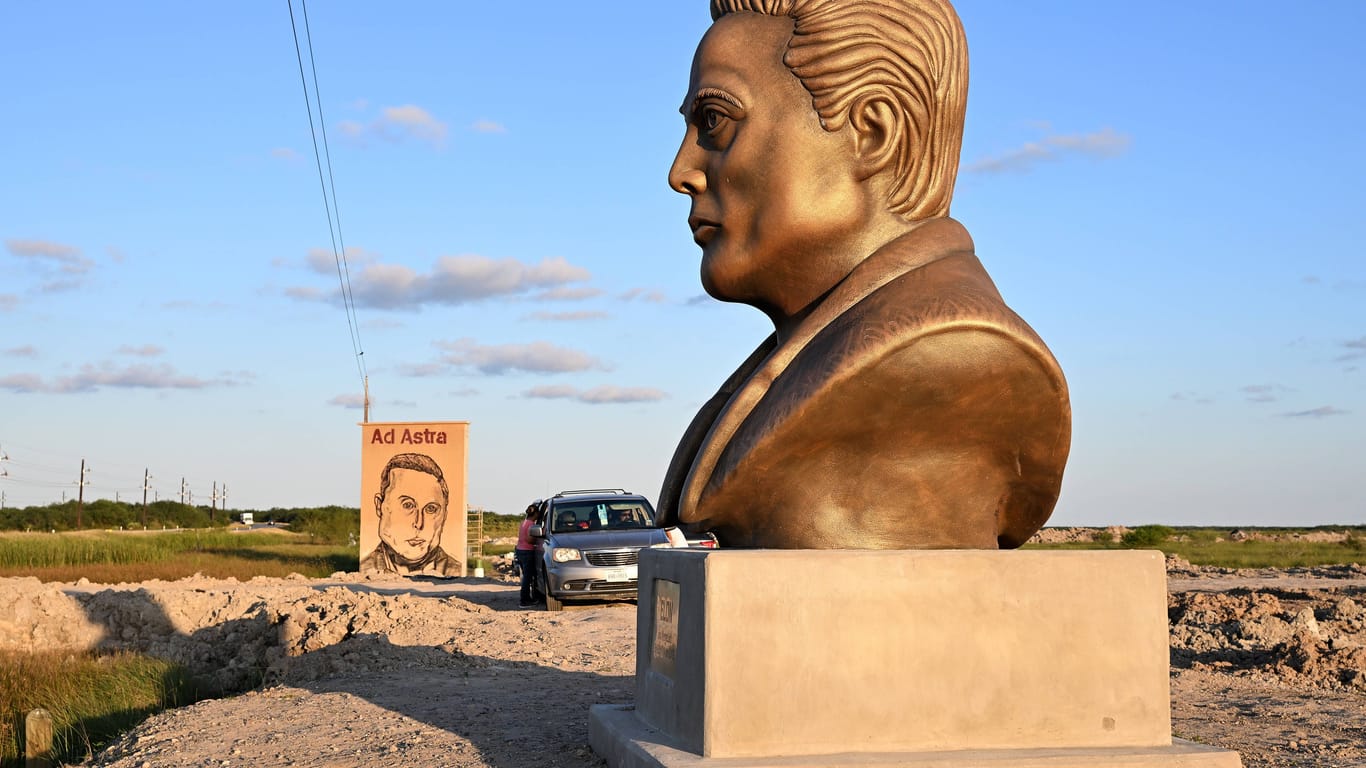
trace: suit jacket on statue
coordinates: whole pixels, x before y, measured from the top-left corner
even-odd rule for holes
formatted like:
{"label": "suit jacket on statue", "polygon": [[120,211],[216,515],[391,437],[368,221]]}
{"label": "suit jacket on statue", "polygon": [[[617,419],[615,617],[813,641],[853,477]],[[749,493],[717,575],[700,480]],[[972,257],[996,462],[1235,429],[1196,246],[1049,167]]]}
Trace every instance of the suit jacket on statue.
{"label": "suit jacket on statue", "polygon": [[771,335],[698,412],[674,455],[658,501],[661,523],[717,532],[723,546],[786,548],[990,548],[1019,546],[1046,521],[1056,501],[1070,442],[1070,409],[1065,380],[1055,359],[1031,328],[1006,306],[974,253],[971,238],[958,222],[944,217],[927,222],[876,251],[821,300],[780,345]]}

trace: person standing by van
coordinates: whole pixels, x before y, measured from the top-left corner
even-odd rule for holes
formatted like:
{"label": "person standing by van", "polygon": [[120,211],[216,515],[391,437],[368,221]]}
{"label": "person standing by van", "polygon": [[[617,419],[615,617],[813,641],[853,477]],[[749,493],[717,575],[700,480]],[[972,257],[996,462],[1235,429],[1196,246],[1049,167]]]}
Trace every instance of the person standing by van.
{"label": "person standing by van", "polygon": [[515,548],[515,556],[520,572],[520,607],[529,607],[535,605],[532,596],[535,574],[535,545],[530,530],[534,524],[539,504],[533,503],[527,507],[524,519],[519,528],[518,538]]}

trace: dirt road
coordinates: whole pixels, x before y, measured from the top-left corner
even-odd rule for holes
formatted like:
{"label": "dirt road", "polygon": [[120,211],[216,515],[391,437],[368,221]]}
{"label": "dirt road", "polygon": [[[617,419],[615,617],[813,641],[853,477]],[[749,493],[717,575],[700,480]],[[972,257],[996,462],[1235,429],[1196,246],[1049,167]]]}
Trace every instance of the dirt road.
{"label": "dirt road", "polygon": [[[32,579],[0,579],[0,648],[17,648],[41,635],[46,644],[136,648],[178,660],[227,692],[263,680],[259,689],[156,715],[87,764],[112,768],[179,766],[457,766],[462,768],[593,767],[605,765],[587,748],[587,707],[598,702],[630,702],[633,692],[635,606],[631,602],[573,606],[560,613],[518,609],[515,587],[501,581],[413,582],[339,575],[330,579],[187,580],[112,586],[89,584],[43,585]],[[1205,570],[1169,560],[1173,725],[1176,735],[1241,751],[1246,766],[1350,766],[1366,764],[1366,569],[1359,567],[1290,572]]]}

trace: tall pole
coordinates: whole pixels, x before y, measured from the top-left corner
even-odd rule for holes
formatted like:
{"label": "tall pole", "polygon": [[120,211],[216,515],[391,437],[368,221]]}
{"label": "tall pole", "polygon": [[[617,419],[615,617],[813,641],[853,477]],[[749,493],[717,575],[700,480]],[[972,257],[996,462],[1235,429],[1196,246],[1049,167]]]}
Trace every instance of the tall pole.
{"label": "tall pole", "polygon": [[76,526],[78,529],[83,527],[83,490],[87,483],[86,476],[89,471],[86,467],[85,459],[82,458],[80,474],[78,481],[78,499],[77,522]]}
{"label": "tall pole", "polygon": [[217,486],[217,481],[214,481],[212,485],[210,518],[211,524],[214,520],[214,513],[217,508],[218,495]]}
{"label": "tall pole", "polygon": [[187,503],[186,499],[187,497],[187,489],[186,482],[183,476],[180,489],[180,503],[183,505]]}
{"label": "tall pole", "polygon": [[145,529],[147,525],[147,494],[150,487],[149,483],[150,477],[149,468],[145,468],[144,477],[144,483],[142,487],[143,495],[141,521],[142,527]]}

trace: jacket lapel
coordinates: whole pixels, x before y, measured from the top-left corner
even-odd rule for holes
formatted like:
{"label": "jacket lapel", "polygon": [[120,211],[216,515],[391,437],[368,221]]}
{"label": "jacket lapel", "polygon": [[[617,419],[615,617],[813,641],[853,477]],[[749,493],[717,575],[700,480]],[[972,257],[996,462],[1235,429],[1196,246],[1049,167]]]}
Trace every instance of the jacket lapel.
{"label": "jacket lapel", "polygon": [[[739,457],[732,454],[729,461],[720,462],[736,434],[771,388],[772,384],[821,331],[871,293],[900,276],[953,253],[972,253],[972,241],[964,228],[952,218],[931,219],[883,247],[859,265],[817,305],[781,345],[771,337],[750,356],[700,412],[685,435],[685,443],[701,434],[709,421],[710,428],[693,455],[691,466],[679,492],[678,517],[683,522],[695,521],[703,495],[712,493],[724,483]],[[673,498],[671,484],[677,482],[681,467],[671,466],[660,501]],[[684,444],[680,444],[673,463],[686,460]],[[828,378],[831,370],[818,374]],[[714,420],[703,415],[715,413]],[[727,399],[726,389],[734,391]]]}

